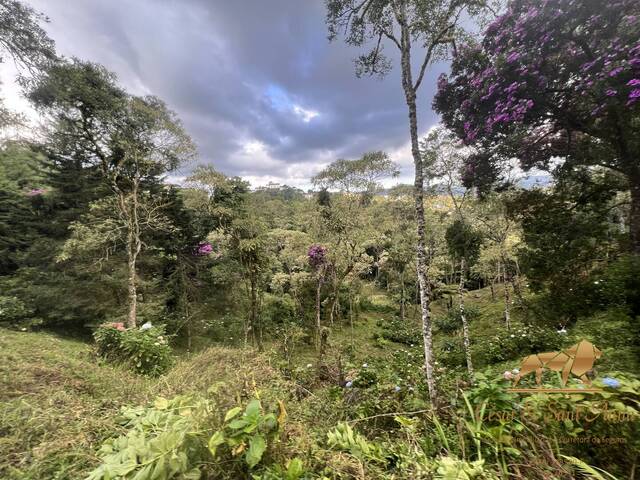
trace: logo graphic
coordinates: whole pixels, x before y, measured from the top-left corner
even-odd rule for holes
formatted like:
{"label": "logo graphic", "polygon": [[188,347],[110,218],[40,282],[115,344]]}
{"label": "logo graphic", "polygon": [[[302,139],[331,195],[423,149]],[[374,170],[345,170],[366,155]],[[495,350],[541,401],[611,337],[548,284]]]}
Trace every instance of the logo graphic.
{"label": "logo graphic", "polygon": [[587,340],[582,340],[576,344],[562,351],[540,353],[527,356],[522,360],[519,372],[514,379],[513,387],[517,386],[521,378],[535,372],[536,384],[541,385],[543,369],[547,369],[552,371],[561,372],[561,384],[563,388],[511,388],[507,391],[516,392],[540,392],[555,393],[596,392],[601,390],[594,388],[564,388],[571,373],[580,378],[584,384],[591,387],[591,381],[586,374],[593,369],[595,361],[602,356],[602,352]]}

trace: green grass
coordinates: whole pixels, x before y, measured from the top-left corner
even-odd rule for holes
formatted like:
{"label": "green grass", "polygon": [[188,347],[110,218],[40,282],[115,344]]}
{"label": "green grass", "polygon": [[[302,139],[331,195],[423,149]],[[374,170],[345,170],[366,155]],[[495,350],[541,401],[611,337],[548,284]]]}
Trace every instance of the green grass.
{"label": "green grass", "polygon": [[140,402],[145,399],[150,385],[146,379],[106,365],[97,366],[89,346],[79,341],[64,339],[51,334],[18,332],[0,329],[0,478],[13,479],[48,479],[77,478],[97,461],[94,452],[106,436],[113,434],[114,424],[113,419],[121,405]]}
{"label": "green grass", "polygon": [[[284,400],[290,413],[286,434],[292,454],[307,455],[325,431],[335,425],[344,415],[333,397],[334,379],[314,381],[315,367],[308,371],[312,382],[304,387],[285,379],[279,370],[282,361],[281,346],[277,341],[267,342],[265,353],[222,346],[208,346],[193,354],[181,353],[175,366],[165,375],[157,379],[149,379],[98,361],[90,344],[44,332],[32,333],[0,329],[0,478],[9,480],[72,479],[82,478],[99,463],[95,452],[105,439],[119,433],[117,418],[121,406],[144,405],[159,396],[170,398],[176,395],[195,393],[215,396],[222,411],[258,396],[267,403]],[[337,354],[351,350],[343,359],[355,365],[375,359],[390,358],[399,347],[396,343],[380,344],[374,340],[382,325],[396,314],[385,306],[384,292],[373,288],[367,293],[374,296],[373,308],[361,312],[351,328],[348,318],[334,324],[329,338],[328,371],[335,377]],[[633,332],[624,332],[628,322],[623,313],[611,310],[580,321],[574,333],[592,340],[606,350],[602,368],[629,371],[640,369],[638,349],[632,345]],[[504,300],[502,289],[496,289],[496,298],[492,299],[490,289],[468,292],[465,303],[478,309],[479,315],[471,325],[472,341],[477,341],[503,322]],[[300,343],[293,356],[294,366],[304,369],[308,363],[317,366],[317,355],[312,345]],[[418,306],[410,306],[406,318],[419,329],[420,318]],[[432,302],[433,316],[445,315],[447,298]],[[529,312],[513,304],[512,321],[523,321]],[[514,366],[512,361],[488,367],[494,373]],[[435,338],[436,347],[449,336],[436,331]],[[629,342],[622,341],[621,331],[630,338]],[[525,301],[533,297],[525,292]],[[457,375],[461,368],[450,373]]]}
{"label": "green grass", "polygon": [[295,390],[270,363],[267,357],[253,351],[220,347],[210,347],[197,354],[181,357],[169,373],[158,379],[149,379],[97,361],[90,345],[43,332],[33,333],[0,329],[0,478],[10,480],[78,479],[83,477],[99,463],[95,452],[105,439],[118,433],[117,416],[121,406],[144,404],[159,396],[172,397],[179,394],[199,393],[204,394],[213,387],[224,385],[217,395],[220,408],[228,408],[257,395],[266,400],[289,397]]}

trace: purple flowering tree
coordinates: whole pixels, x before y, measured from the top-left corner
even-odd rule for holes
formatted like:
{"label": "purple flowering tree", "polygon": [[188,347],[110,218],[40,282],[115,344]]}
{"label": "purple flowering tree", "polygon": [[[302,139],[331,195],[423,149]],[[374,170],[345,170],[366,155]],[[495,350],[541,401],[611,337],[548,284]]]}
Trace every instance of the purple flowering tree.
{"label": "purple flowering tree", "polygon": [[501,163],[515,157],[526,170],[534,167],[551,170],[555,158],[564,159],[557,172],[568,172],[587,166],[600,166],[617,172],[626,178],[631,195],[630,233],[634,251],[640,254],[640,4],[635,0],[616,0],[605,2],[594,0],[512,0],[507,11],[488,27],[480,44],[461,47],[453,60],[450,77],[440,76],[434,107],[442,116],[443,122],[467,144],[476,147],[476,153],[468,158],[464,171],[465,184],[487,190],[500,179]]}

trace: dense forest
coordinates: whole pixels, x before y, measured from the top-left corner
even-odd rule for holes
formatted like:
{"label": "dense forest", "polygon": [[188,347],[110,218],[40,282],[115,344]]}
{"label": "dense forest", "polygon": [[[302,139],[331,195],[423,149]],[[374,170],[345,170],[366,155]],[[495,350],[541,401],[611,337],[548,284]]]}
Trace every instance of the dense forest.
{"label": "dense forest", "polygon": [[[0,106],[0,477],[8,479],[463,479],[638,479],[640,381],[640,5],[633,1],[513,0],[498,6],[468,0],[326,0],[326,23],[332,47],[357,49],[354,75],[385,77],[391,68],[399,69],[415,176],[413,185],[398,182],[400,167],[385,151],[364,151],[354,159],[336,159],[309,179],[310,190],[273,183],[259,187],[201,160],[195,143],[179,118],[159,97],[129,94],[111,71],[89,59],[61,57],[44,29],[48,20],[22,1],[0,0],[0,49],[18,68],[18,82],[38,121]],[[421,124],[416,105],[426,73],[442,61],[450,62],[432,101],[442,123],[431,127]],[[185,181],[171,184],[166,179],[179,168],[189,172]],[[526,180],[532,174],[544,180],[535,184]]]}

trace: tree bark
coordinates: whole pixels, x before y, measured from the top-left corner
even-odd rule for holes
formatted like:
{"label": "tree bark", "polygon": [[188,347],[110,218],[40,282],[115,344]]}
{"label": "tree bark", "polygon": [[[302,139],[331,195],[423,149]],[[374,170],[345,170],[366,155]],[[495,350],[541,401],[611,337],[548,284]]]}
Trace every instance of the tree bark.
{"label": "tree bark", "polygon": [[406,313],[405,302],[405,291],[404,270],[400,275],[401,290],[400,311],[401,316],[401,320],[405,320]]}
{"label": "tree bark", "polygon": [[253,271],[249,274],[251,275],[250,281],[251,297],[250,326],[252,338],[252,343],[256,344],[260,352],[263,350],[261,335],[257,323],[257,306],[258,302],[257,293],[257,272]]}
{"label": "tree bark", "polygon": [[634,254],[640,255],[640,173],[628,176],[630,185],[630,191],[631,201],[629,221],[630,236],[631,244],[631,249]]}
{"label": "tree bark", "polygon": [[137,325],[137,257],[141,249],[140,229],[138,215],[138,178],[133,181],[132,191],[130,195],[131,205],[126,209],[129,213],[128,218],[127,246],[128,258],[128,295],[129,309],[127,319],[127,328],[135,328]]}
{"label": "tree bark", "polygon": [[459,310],[461,318],[463,330],[463,342],[468,372],[471,380],[473,381],[474,377],[474,371],[472,361],[470,343],[470,337],[467,319],[465,310],[464,297],[465,271],[466,266],[463,258],[460,263],[460,280],[458,288]]}
{"label": "tree bark", "polygon": [[315,334],[316,339],[315,344],[316,342],[316,349],[319,354],[320,349],[321,321],[321,289],[322,285],[321,274],[319,271],[318,275],[318,279],[316,291],[316,336]]}
{"label": "tree bark", "polygon": [[424,179],[423,164],[419,146],[417,119],[416,93],[413,83],[411,68],[411,41],[410,30],[405,17],[404,21],[400,21],[401,31],[401,56],[402,84],[408,109],[411,144],[411,150],[415,168],[414,191],[417,235],[416,256],[416,263],[421,311],[422,327],[425,361],[425,370],[429,395],[433,403],[437,405],[437,395],[434,371],[432,322],[430,308],[430,298],[431,294],[427,271],[428,264],[426,250],[425,220],[424,213]]}

